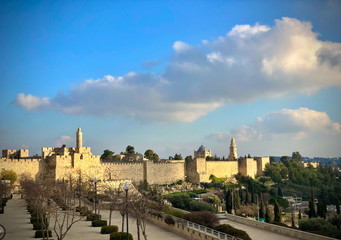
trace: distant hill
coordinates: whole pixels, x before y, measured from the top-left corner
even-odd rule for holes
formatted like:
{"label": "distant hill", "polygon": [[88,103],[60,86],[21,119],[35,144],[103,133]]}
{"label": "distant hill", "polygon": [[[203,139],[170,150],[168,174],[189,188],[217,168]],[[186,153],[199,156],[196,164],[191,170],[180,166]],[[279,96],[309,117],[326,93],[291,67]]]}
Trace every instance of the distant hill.
{"label": "distant hill", "polygon": [[[341,164],[341,157],[328,158],[320,157],[312,157],[314,158],[306,157],[302,157],[302,160],[305,162],[319,162],[323,164]],[[275,160],[275,161],[279,162],[281,157],[282,156],[274,156]]]}

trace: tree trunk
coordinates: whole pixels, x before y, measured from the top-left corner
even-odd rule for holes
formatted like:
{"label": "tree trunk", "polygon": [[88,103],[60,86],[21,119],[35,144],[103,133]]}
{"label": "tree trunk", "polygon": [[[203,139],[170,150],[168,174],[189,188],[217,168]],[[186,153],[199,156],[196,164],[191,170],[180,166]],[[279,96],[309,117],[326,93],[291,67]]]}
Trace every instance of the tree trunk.
{"label": "tree trunk", "polygon": [[113,209],[110,209],[109,216],[109,226],[111,226],[112,210]]}
{"label": "tree trunk", "polygon": [[137,227],[137,232],[138,240],[140,240],[140,225],[139,227],[140,223],[139,225],[139,220],[137,217],[136,221]]}
{"label": "tree trunk", "polygon": [[124,223],[125,215],[122,214],[121,217],[122,215],[122,231],[120,232],[124,232]]}

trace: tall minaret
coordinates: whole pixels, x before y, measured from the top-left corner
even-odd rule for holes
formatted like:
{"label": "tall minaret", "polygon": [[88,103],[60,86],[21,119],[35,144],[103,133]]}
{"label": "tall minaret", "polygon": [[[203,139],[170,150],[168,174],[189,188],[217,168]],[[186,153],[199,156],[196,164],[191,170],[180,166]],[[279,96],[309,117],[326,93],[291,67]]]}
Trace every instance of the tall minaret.
{"label": "tall minaret", "polygon": [[231,140],[230,147],[230,151],[229,155],[228,160],[237,160],[238,158],[237,153],[237,149],[236,145],[235,140],[233,137]]}
{"label": "tall minaret", "polygon": [[78,151],[78,153],[81,147],[82,149],[82,133],[81,128],[78,128],[76,135],[76,148]]}

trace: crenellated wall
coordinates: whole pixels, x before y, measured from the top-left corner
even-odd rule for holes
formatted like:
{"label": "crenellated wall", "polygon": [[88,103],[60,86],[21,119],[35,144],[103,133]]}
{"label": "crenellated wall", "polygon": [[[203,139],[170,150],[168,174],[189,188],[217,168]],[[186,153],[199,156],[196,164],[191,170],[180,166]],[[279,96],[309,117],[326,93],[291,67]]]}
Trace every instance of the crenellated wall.
{"label": "crenellated wall", "polygon": [[27,174],[32,177],[34,178],[38,176],[41,168],[41,159],[37,158],[29,158],[19,159],[1,158],[0,161],[0,170],[4,169],[8,170],[12,170],[17,173],[18,177],[19,176],[23,174]]}

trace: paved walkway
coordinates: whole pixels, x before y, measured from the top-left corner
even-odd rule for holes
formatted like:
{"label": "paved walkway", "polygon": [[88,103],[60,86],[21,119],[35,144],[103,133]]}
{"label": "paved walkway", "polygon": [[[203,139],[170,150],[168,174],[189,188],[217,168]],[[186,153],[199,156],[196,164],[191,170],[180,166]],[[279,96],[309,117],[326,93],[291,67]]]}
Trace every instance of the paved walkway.
{"label": "paved walkway", "polygon": [[30,216],[26,209],[26,205],[25,201],[19,198],[15,198],[7,202],[7,206],[5,206],[5,210],[4,214],[0,214],[0,223],[5,227],[6,231],[6,235],[4,240],[24,240],[33,239],[35,231],[34,231],[31,223],[30,222]]}
{"label": "paved walkway", "polygon": [[[15,196],[14,199],[8,201],[4,214],[0,214],[0,222],[6,229],[6,237],[2,240],[30,240],[34,239],[34,231],[30,222],[30,216],[26,209],[26,203],[19,196]],[[100,234],[100,227],[92,227],[90,221],[81,221],[76,223],[66,235],[65,240],[109,240],[109,235],[104,235]],[[187,239],[164,229],[154,224],[148,222],[146,228],[148,240],[185,240]],[[133,235],[133,239],[137,239],[136,223],[133,218],[129,218],[129,232]],[[112,225],[117,225],[121,230],[121,216],[118,212],[114,212],[112,218]],[[109,215],[109,211],[101,211],[102,219],[107,220]],[[141,240],[143,238],[141,232]],[[53,233],[54,240],[55,234]]]}
{"label": "paved walkway", "polygon": [[271,232],[267,231],[254,227],[232,221],[225,219],[221,219],[220,222],[220,224],[228,224],[232,226],[233,227],[243,230],[248,233],[248,234],[252,239],[253,240],[296,240],[296,238],[294,238],[287,236]]}

